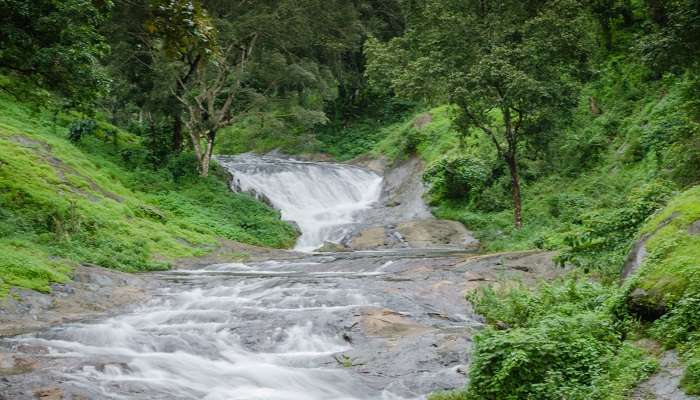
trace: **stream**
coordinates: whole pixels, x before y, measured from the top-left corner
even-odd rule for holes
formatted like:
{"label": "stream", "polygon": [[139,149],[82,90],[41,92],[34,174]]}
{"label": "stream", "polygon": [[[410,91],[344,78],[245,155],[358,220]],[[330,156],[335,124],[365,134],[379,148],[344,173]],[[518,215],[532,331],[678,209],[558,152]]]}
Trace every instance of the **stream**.
{"label": "stream", "polygon": [[[431,391],[463,387],[472,331],[482,326],[479,317],[473,315],[463,296],[465,248],[405,249],[327,253],[312,252],[326,242],[337,242],[378,213],[367,212],[381,204],[383,178],[371,171],[353,166],[244,155],[218,159],[233,175],[236,189],[253,192],[280,210],[283,219],[294,221],[302,232],[294,251],[276,259],[210,265],[202,268],[153,274],[162,283],[151,300],[111,317],[64,325],[0,341],[0,347],[42,361],[35,373],[0,379],[0,399],[127,399],[292,400],[395,400],[424,399]],[[44,386],[61,388],[58,397],[42,397],[23,388]]]}

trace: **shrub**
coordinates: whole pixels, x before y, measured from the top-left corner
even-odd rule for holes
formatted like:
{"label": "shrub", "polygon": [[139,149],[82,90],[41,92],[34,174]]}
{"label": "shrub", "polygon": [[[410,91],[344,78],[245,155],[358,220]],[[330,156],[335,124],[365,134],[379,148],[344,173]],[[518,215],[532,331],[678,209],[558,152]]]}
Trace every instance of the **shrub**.
{"label": "shrub", "polygon": [[[631,241],[647,218],[666,203],[672,191],[670,185],[663,181],[652,181],[631,192],[624,203],[617,208],[597,210],[591,211],[582,215],[582,225],[572,230],[565,235],[564,240],[566,247],[559,257],[561,263],[567,262],[583,267],[587,270],[594,269],[619,268]],[[609,271],[612,274],[617,274],[617,270]]]}
{"label": "shrub", "polygon": [[97,132],[97,124],[95,120],[89,119],[84,119],[75,121],[68,126],[68,137],[71,142],[76,143],[80,142],[84,136],[93,135]]}
{"label": "shrub", "polygon": [[473,399],[590,399],[596,379],[605,372],[607,359],[611,357],[620,343],[615,331],[608,320],[595,313],[587,313],[570,317],[553,316],[530,328],[518,328],[503,332],[489,330],[477,336],[473,363],[470,372],[470,384],[469,391]]}
{"label": "shrub", "polygon": [[486,163],[482,160],[474,157],[460,156],[443,158],[432,164],[424,173],[423,179],[430,184],[430,191],[433,195],[441,198],[456,199],[464,199],[469,197],[474,193],[483,189],[489,176],[490,170]]}
{"label": "shrub", "polygon": [[198,161],[194,153],[189,152],[179,154],[171,159],[168,164],[167,167],[176,182],[188,178],[197,176]]}
{"label": "shrub", "polygon": [[615,298],[616,288],[574,278],[567,278],[532,290],[519,286],[498,291],[488,288],[469,296],[477,312],[485,315],[488,321],[502,329],[487,328],[476,336],[468,388],[462,391],[434,394],[430,400],[514,400],[518,399],[545,400],[624,399],[632,387],[655,370],[655,362],[646,357],[642,351],[622,341],[626,326],[617,323],[609,311],[608,302]]}

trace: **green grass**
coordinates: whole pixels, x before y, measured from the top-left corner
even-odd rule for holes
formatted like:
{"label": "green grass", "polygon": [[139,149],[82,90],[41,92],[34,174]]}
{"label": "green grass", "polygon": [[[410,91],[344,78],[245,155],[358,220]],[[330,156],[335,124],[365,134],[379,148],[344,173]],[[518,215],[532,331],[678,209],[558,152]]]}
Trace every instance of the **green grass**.
{"label": "green grass", "polygon": [[[84,139],[77,145],[67,141],[67,126],[79,116],[67,114],[53,115],[41,110],[35,110],[7,96],[0,96],[0,297],[12,286],[48,291],[52,282],[65,282],[70,276],[72,267],[80,263],[90,263],[129,272],[166,269],[174,258],[204,254],[217,247],[219,240],[228,239],[264,246],[288,247],[293,244],[296,234],[293,228],[280,220],[278,213],[247,195],[231,193],[221,175],[203,179],[190,175],[175,180],[169,169],[154,170],[142,165],[124,162],[123,153],[140,150],[140,138],[120,130],[115,144],[102,133]],[[101,131],[117,129],[100,120]]]}

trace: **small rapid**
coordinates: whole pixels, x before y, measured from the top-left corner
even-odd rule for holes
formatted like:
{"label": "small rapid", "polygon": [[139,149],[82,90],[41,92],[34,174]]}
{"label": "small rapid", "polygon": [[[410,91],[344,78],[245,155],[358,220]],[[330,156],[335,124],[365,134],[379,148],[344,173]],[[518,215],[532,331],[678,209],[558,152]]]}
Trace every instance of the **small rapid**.
{"label": "small rapid", "polygon": [[235,190],[250,192],[263,196],[281,211],[283,219],[296,222],[301,230],[301,235],[297,242],[295,249],[301,251],[311,251],[320,247],[326,242],[339,242],[348,232],[349,226],[357,221],[359,212],[368,208],[380,198],[382,184],[382,178],[374,172],[358,167],[340,164],[309,162],[272,157],[243,154],[238,156],[220,156],[216,160],[233,175],[233,185]]}
{"label": "small rapid", "polygon": [[[88,359],[85,364],[66,374],[75,384],[89,389],[96,396],[115,399],[302,400],[340,399],[347,400],[378,398],[376,394],[366,391],[343,369],[320,368],[318,361],[332,359],[330,355],[349,350],[350,345],[322,322],[331,315],[349,306],[358,307],[370,304],[358,291],[319,287],[305,287],[298,281],[280,277],[270,278],[271,273],[285,274],[278,266],[262,265],[256,268],[240,264],[226,264],[195,271],[178,271],[176,280],[183,286],[164,290],[157,300],[128,314],[108,319],[99,323],[69,325],[23,341],[27,344],[47,346],[55,357]],[[241,281],[239,273],[244,273],[250,278]]]}
{"label": "small rapid", "polygon": [[[467,249],[405,249],[332,253],[278,252],[275,259],[234,262],[149,274],[157,287],[148,301],[108,318],[60,325],[53,328],[0,341],[0,373],[7,353],[31,366],[31,373],[0,377],[0,399],[35,400],[38,390],[58,390],[55,398],[108,400],[417,400],[434,391],[463,386],[465,365],[471,343],[465,329],[481,326],[464,302],[464,270],[459,268]],[[360,213],[378,199],[383,179],[368,170],[348,166],[246,156],[219,160],[233,173],[236,185],[267,197],[287,218],[298,222],[302,232],[297,248],[310,251],[329,240],[339,240],[350,227],[361,220]]]}

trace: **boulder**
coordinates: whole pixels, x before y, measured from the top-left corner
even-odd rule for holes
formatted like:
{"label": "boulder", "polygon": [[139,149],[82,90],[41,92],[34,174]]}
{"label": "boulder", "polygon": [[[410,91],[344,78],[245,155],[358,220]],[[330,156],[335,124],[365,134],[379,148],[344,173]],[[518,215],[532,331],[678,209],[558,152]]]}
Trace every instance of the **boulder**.
{"label": "boulder", "polygon": [[446,247],[465,248],[479,248],[479,241],[473,237],[469,231],[460,222],[445,220],[425,219],[405,222],[398,225],[396,229],[406,243],[412,248]]}
{"label": "boulder", "polygon": [[363,230],[350,241],[350,248],[354,250],[366,250],[379,248],[385,246],[387,243],[387,234],[386,229],[382,226],[377,227],[373,227]]}
{"label": "boulder", "polygon": [[330,242],[326,241],[322,246],[315,250],[317,252],[346,252],[350,251],[350,249],[342,244],[333,242]]}
{"label": "boulder", "polygon": [[658,295],[641,288],[635,288],[627,297],[626,301],[628,310],[633,314],[645,321],[652,321],[656,320],[665,314],[668,310],[666,305]]}

